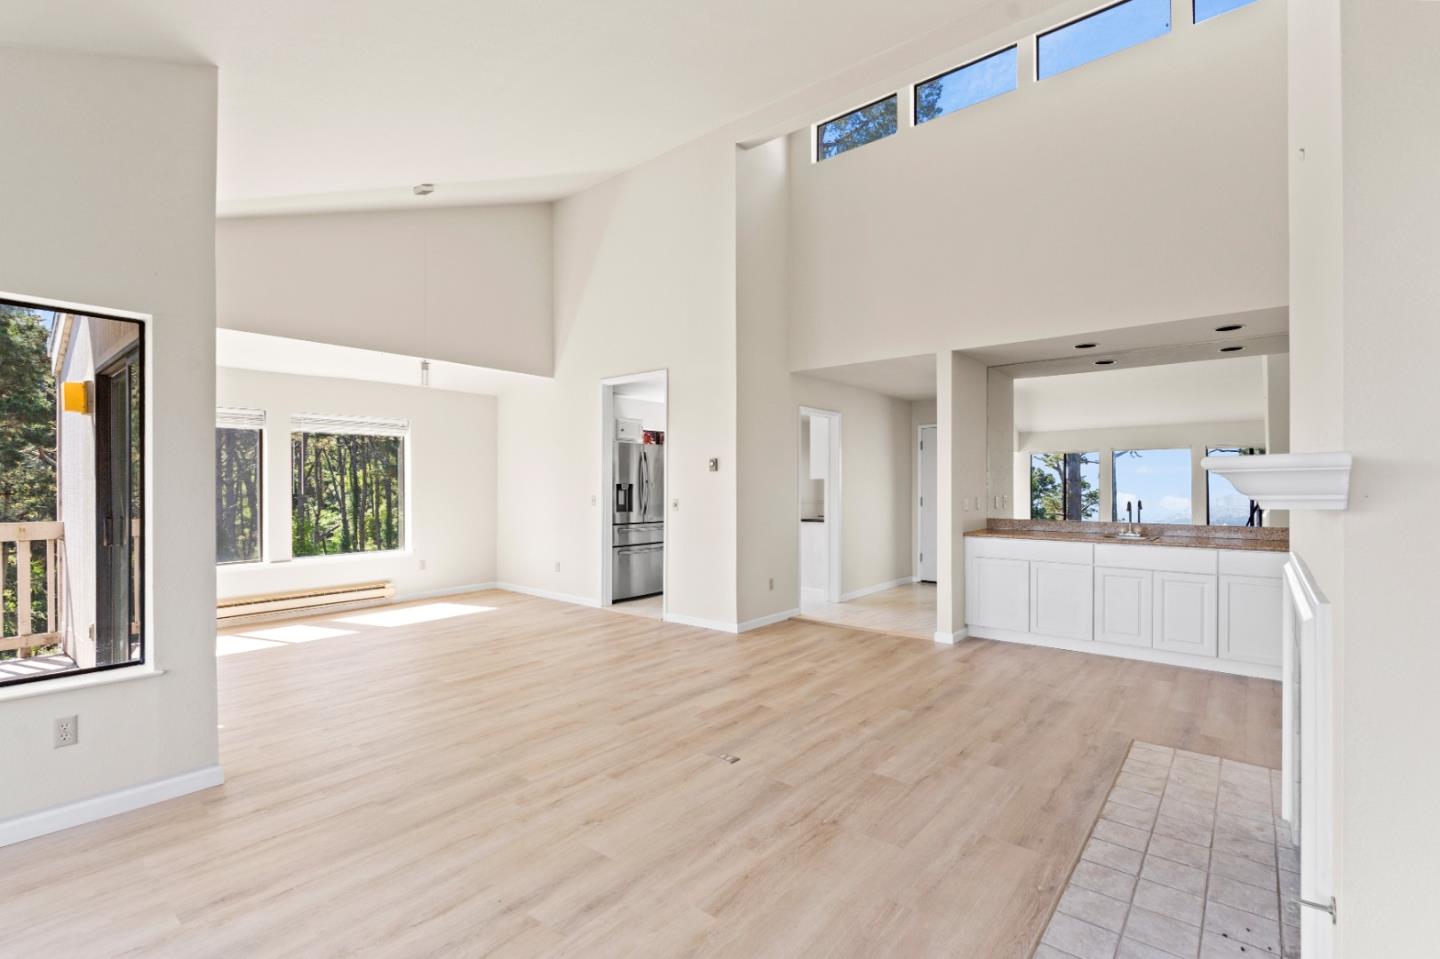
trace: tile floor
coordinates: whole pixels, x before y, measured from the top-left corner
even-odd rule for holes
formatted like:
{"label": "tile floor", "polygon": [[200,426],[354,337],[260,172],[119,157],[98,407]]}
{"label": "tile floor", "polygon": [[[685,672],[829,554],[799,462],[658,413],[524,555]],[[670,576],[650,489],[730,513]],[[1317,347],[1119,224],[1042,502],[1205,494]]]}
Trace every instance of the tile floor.
{"label": "tile floor", "polygon": [[1228,959],[1232,957],[1299,957],[1297,850],[1290,842],[1289,828],[1278,818],[1280,779],[1278,771],[1137,741],[1132,747],[1035,954],[1035,959]]}

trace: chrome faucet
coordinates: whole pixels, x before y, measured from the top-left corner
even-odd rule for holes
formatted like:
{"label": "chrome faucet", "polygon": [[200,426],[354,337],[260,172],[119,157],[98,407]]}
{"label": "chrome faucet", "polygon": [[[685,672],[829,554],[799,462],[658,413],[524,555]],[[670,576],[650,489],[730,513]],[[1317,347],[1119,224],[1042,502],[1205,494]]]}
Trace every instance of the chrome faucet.
{"label": "chrome faucet", "polygon": [[1134,501],[1127,501],[1126,506],[1127,517],[1125,529],[1117,535],[1122,538],[1135,539],[1141,538],[1142,534],[1136,527],[1136,517],[1141,507],[1141,503],[1138,499]]}

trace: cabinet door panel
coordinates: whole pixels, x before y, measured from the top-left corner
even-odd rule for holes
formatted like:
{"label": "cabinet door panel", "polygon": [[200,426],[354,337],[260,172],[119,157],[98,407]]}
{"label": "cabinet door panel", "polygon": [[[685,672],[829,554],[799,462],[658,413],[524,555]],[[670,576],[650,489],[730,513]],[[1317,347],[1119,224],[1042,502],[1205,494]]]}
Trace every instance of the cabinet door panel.
{"label": "cabinet door panel", "polygon": [[1283,594],[1280,580],[1264,577],[1220,576],[1219,613],[1219,645],[1221,658],[1257,664],[1280,665],[1282,657],[1282,627]]}
{"label": "cabinet door panel", "polygon": [[1032,633],[1070,639],[1091,640],[1093,625],[1093,586],[1092,567],[1083,565],[1031,562],[1030,567],[1030,628]]}
{"label": "cabinet door panel", "polygon": [[976,557],[971,562],[971,581],[967,590],[968,606],[966,619],[970,625],[1022,632],[1029,632],[1029,563],[1025,560]]}
{"label": "cabinet door panel", "polygon": [[1215,576],[1202,574],[1156,572],[1154,576],[1153,597],[1153,648],[1174,652],[1213,657],[1217,652],[1217,585]]}
{"label": "cabinet door panel", "polygon": [[1097,567],[1095,571],[1094,600],[1094,637],[1097,642],[1107,642],[1147,648],[1152,646],[1152,599],[1153,573],[1147,570],[1120,569]]}

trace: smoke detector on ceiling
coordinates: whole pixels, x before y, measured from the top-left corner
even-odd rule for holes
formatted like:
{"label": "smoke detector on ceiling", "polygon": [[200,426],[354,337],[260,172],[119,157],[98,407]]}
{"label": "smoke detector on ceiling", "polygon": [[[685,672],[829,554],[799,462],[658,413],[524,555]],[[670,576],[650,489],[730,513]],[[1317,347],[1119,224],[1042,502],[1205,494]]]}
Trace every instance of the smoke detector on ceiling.
{"label": "smoke detector on ceiling", "polygon": [[434,183],[421,183],[416,185],[412,188],[412,192],[417,196],[428,196],[434,192],[435,188]]}

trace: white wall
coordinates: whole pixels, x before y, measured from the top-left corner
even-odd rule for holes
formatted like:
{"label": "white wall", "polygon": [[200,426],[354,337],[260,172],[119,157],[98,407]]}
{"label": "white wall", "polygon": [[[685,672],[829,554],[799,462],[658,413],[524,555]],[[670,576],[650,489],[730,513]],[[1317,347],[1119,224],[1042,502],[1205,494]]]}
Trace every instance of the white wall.
{"label": "white wall", "polygon": [[613,399],[613,412],[616,419],[639,419],[644,430],[664,431],[666,421],[664,403],[630,396],[616,395]]}
{"label": "white wall", "polygon": [[988,375],[985,366],[959,352],[944,351],[937,354],[938,474],[937,638],[958,639],[965,623],[965,589],[964,532],[986,526],[988,435],[987,409]]}
{"label": "white wall", "polygon": [[223,219],[216,226],[218,324],[223,328],[283,336],[528,373],[550,374],[552,365],[552,217],[549,203],[396,211]]}
{"label": "white wall", "polygon": [[[1019,90],[823,162],[811,163],[808,128],[791,135],[791,369],[802,369],[1270,307],[1286,304],[1285,105],[1285,8],[1280,0],[1262,0],[1196,27],[1189,24],[1188,3],[1177,3],[1173,33],[1038,83],[1029,80],[1029,46],[1022,44]],[[947,63],[957,65],[1054,22],[1054,12],[957,49]],[[913,82],[946,68],[936,59],[904,76]]]}
{"label": "white wall", "polygon": [[1016,430],[1027,433],[1149,425],[1265,420],[1267,413],[1264,383],[1265,358],[1259,356],[1049,376],[1014,379]]}
{"label": "white wall", "polygon": [[1342,512],[1293,511],[1292,547],[1307,562],[1335,608],[1339,748],[1336,823],[1340,956],[1426,955],[1434,946],[1433,893],[1440,885],[1440,820],[1434,813],[1440,782],[1433,741],[1440,715],[1434,684],[1440,660],[1427,603],[1440,570],[1435,545],[1440,536],[1434,493],[1440,453],[1431,438],[1440,385],[1433,368],[1440,341],[1434,306],[1440,299],[1437,169],[1440,155],[1440,4],[1362,0],[1297,0],[1291,4],[1290,184],[1292,256],[1291,448],[1296,452],[1348,449],[1355,455],[1349,510]]}
{"label": "white wall", "polygon": [[[659,369],[668,370],[667,440],[667,497],[680,505],[667,513],[666,602],[669,614],[714,623],[735,624],[736,461],[734,147],[721,139],[709,139],[682,148],[557,204],[554,217],[555,307],[555,379],[508,390],[498,402],[499,581],[598,603],[600,591],[600,538],[608,478],[601,479],[601,379]],[[720,460],[717,473],[706,468],[710,457]]]}
{"label": "white wall", "polygon": [[[495,579],[496,505],[496,399],[490,396],[348,380],[297,376],[221,367],[218,373],[216,405],[266,411],[265,455],[264,562],[217,566],[217,594],[227,597],[381,580],[391,580],[400,598],[493,583]],[[290,417],[301,412],[408,419],[411,429],[404,449],[407,463],[406,546],[404,550],[342,556],[291,558]]]}
{"label": "white wall", "polygon": [[736,370],[738,486],[736,587],[740,622],[747,623],[790,612],[799,606],[796,480],[798,473],[798,408],[785,359],[785,329],[787,313],[788,158],[783,137],[749,149],[735,149],[736,222],[734,229],[736,300]]}
{"label": "white wall", "polygon": [[[217,761],[213,561],[214,233],[216,72],[208,67],[0,48],[0,128],[12,132],[0,154],[0,291],[148,314],[147,494],[149,503],[146,591],[150,665],[110,674],[118,681],[97,686],[86,676],[0,690],[0,769],[8,771],[0,795],[0,820],[161,779],[212,768]],[[53,749],[53,719],[70,713],[80,716],[81,742],[61,750]]]}

